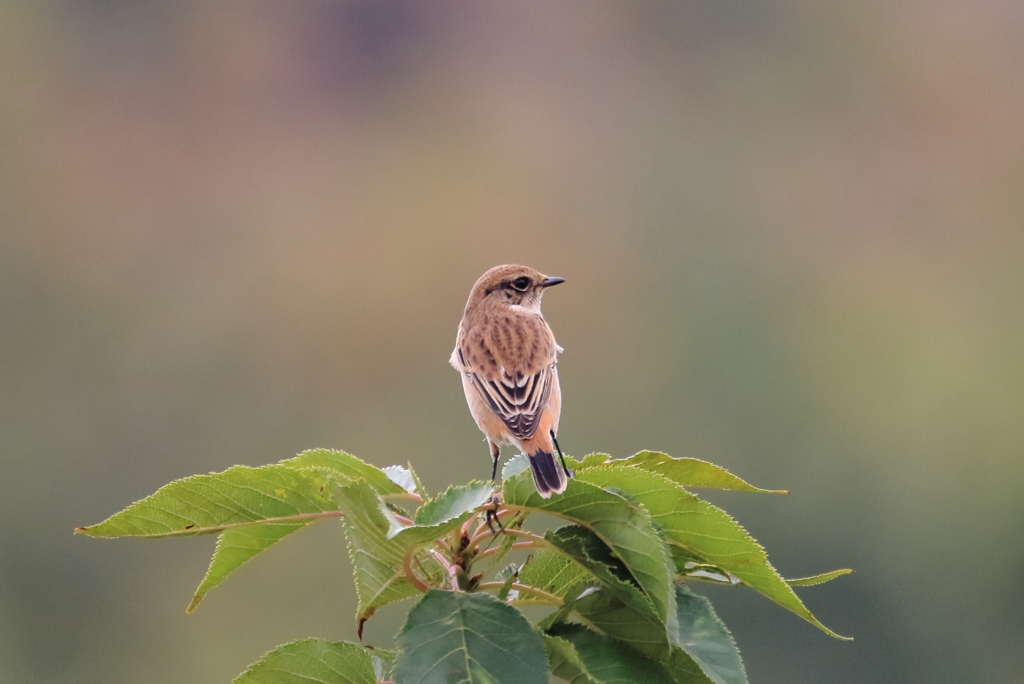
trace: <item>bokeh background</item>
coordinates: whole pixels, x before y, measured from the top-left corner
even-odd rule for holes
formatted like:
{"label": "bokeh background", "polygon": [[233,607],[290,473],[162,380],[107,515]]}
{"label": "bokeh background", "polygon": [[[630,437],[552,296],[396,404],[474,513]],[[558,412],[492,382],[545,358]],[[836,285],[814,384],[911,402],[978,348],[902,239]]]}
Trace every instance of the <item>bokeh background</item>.
{"label": "bokeh background", "polygon": [[[96,522],[173,479],[241,464],[263,465],[312,447],[340,447],[380,466],[411,461],[432,489],[488,475],[489,461],[447,360],[467,293],[478,274],[498,263],[521,262],[568,280],[546,296],[545,312],[564,348],[562,443],[571,454],[603,451],[624,457],[645,447],[712,460],[760,486],[793,490],[788,497],[709,493],[752,531],[787,577],[853,566],[857,574],[800,593],[820,619],[855,642],[834,640],[747,590],[713,591],[712,599],[736,636],[753,682],[1024,683],[1024,3],[1014,0],[514,2],[359,0],[337,2],[4,0],[0,6],[0,674],[2,682],[226,682],[274,645],[305,636],[353,640],[354,597],[340,528],[325,522],[288,539],[212,593],[193,616],[183,612],[208,563],[214,540],[102,541],[72,536],[72,527]],[[370,621],[367,641],[387,645],[405,606]]]}

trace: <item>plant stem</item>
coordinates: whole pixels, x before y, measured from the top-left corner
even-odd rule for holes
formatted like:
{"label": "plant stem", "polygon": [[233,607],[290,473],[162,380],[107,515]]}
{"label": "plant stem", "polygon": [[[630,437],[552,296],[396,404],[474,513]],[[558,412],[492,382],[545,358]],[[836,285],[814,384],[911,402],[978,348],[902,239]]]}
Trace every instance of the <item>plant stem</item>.
{"label": "plant stem", "polygon": [[437,562],[445,569],[449,576],[449,582],[453,591],[459,591],[459,588],[457,578],[458,566],[450,563],[444,558],[444,556],[434,549],[428,549],[428,552],[432,554]]}
{"label": "plant stem", "polygon": [[391,514],[395,517],[395,519],[405,525],[412,525],[415,523],[412,519],[402,515],[395,513],[392,510]]}
{"label": "plant stem", "polygon": [[[523,530],[507,529],[503,529],[498,533],[528,540],[534,542],[539,546],[551,546],[544,538],[529,532]],[[489,537],[498,536],[490,534],[490,531],[481,532],[470,539],[467,548],[473,548]],[[481,556],[485,552],[481,552]]]}
{"label": "plant stem", "polygon": [[460,540],[462,536],[469,537],[469,529],[472,525],[475,520],[480,516],[479,511],[471,515],[463,524],[460,530]]}
{"label": "plant stem", "polygon": [[411,548],[405,555],[403,562],[403,568],[405,575],[409,581],[415,588],[421,592],[425,592],[430,588],[416,576],[411,566],[412,554]]}
{"label": "plant stem", "polygon": [[387,494],[381,495],[381,499],[386,502],[405,501],[410,501],[419,503],[423,503],[423,499],[420,495],[413,492],[405,492],[397,494]]}
{"label": "plant stem", "polygon": [[[539,544],[533,541],[516,542],[512,544],[511,549],[514,550],[534,548],[542,548],[551,546],[546,541],[542,540],[544,544]],[[476,556],[474,560],[477,560],[497,553],[500,547],[493,547],[483,550]]]}
{"label": "plant stem", "polygon": [[[531,594],[546,603],[554,605],[562,605],[562,599],[555,595],[533,586],[512,582],[510,587],[524,593]],[[504,586],[504,582],[488,582],[479,584],[477,588],[485,590],[500,589]]]}

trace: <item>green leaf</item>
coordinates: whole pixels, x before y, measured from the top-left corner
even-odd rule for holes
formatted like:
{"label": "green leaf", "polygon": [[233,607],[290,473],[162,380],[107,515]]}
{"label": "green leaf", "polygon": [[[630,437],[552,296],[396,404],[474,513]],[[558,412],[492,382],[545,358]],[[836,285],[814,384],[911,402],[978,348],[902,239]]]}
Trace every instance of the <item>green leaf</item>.
{"label": "green leaf", "polygon": [[603,586],[592,585],[572,598],[570,592],[566,601],[567,612],[575,611],[590,625],[613,637],[628,643],[647,656],[666,663],[671,645],[667,629],[649,605],[644,605],[642,594],[633,588],[637,595],[632,600],[623,596],[632,586],[624,584],[613,589]]}
{"label": "green leaf", "polygon": [[685,571],[683,574],[688,579],[696,579],[711,582],[717,584],[735,585],[741,583],[740,579],[731,574],[714,565],[697,562],[686,562],[685,564],[679,563],[680,567]]}
{"label": "green leaf", "polygon": [[502,582],[502,586],[498,590],[496,596],[499,601],[506,602],[512,590],[511,589],[512,584],[518,580],[521,566],[514,564],[508,566],[496,574],[495,581]]}
{"label": "green leaf", "polygon": [[415,490],[421,497],[423,501],[428,501],[430,498],[427,492],[415,471],[412,467],[411,461],[407,462],[408,471],[415,485]]}
{"label": "green leaf", "polygon": [[105,537],[129,536],[153,538],[221,533],[209,567],[185,612],[192,612],[209,592],[225,580],[237,569],[284,537],[317,520],[341,515],[329,484],[336,479],[358,478],[374,483],[374,489],[389,493],[398,490],[379,470],[341,452],[315,449],[281,463],[255,468],[236,466],[220,473],[194,476],[173,482],[101,523],[78,531],[92,536]]}
{"label": "green leaf", "polygon": [[633,585],[622,580],[617,561],[599,539],[587,530],[578,526],[569,526],[546,534],[545,538],[555,547],[592,572],[601,584],[568,601],[569,606],[591,624],[613,637],[632,645],[647,656],[664,664],[678,682],[714,682],[718,684],[746,684],[739,655],[728,633],[711,610],[710,604],[679,587],[674,588],[673,602],[674,610],[673,619],[666,623],[659,620],[647,598]]}
{"label": "green leaf", "polygon": [[453,486],[437,497],[420,507],[416,512],[414,525],[404,526],[391,516],[389,523],[388,539],[392,539],[404,548],[415,548],[431,542],[436,539],[461,526],[481,506],[489,501],[494,491],[491,483],[473,482],[466,485]]}
{"label": "green leaf", "polygon": [[651,600],[660,619],[664,621],[670,615],[669,606],[671,598],[670,587],[672,579],[669,556],[664,544],[651,523],[651,516],[643,507],[630,502],[618,495],[577,478],[570,479],[565,491],[548,499],[539,496],[529,475],[522,473],[506,481],[503,486],[503,499],[506,506],[526,510],[542,511],[582,525],[593,531],[625,565],[635,580]]}
{"label": "green leaf", "polygon": [[339,506],[346,515],[344,525],[350,556],[353,564],[358,602],[356,619],[358,632],[361,636],[364,623],[380,607],[415,595],[418,591],[405,575],[403,565],[406,549],[399,543],[387,538],[392,518],[383,503],[365,482],[361,481],[338,487],[335,493]]}
{"label": "green leaf", "polygon": [[429,502],[420,507],[416,512],[415,521],[417,526],[429,526],[441,524],[474,511],[490,500],[494,492],[494,486],[488,482],[472,482],[465,485],[453,486]]}
{"label": "green leaf", "polygon": [[[559,551],[552,549],[541,549],[533,553],[532,559],[520,570],[519,583],[535,587],[564,599],[567,590],[580,582],[591,578],[591,574],[577,563]],[[517,602],[527,603],[537,601],[536,597],[523,591],[517,598]]]}
{"label": "green leaf", "polygon": [[549,667],[552,674],[572,684],[601,684],[590,677],[573,644],[566,640],[556,637],[544,633],[544,643],[547,655]]}
{"label": "green leaf", "polygon": [[330,642],[318,639],[306,639],[287,644],[270,651],[234,680],[232,684],[308,684],[313,681],[322,684],[373,684],[377,682],[372,658],[368,650],[355,644],[344,642]]}
{"label": "green leaf", "polygon": [[190,614],[211,590],[223,582],[236,570],[255,556],[289,534],[314,521],[295,523],[281,523],[253,524],[226,530],[220,534],[209,567],[185,612]]}
{"label": "green leaf", "polygon": [[679,614],[674,615],[675,629],[670,629],[660,622],[640,600],[623,600],[623,593],[629,589],[629,584],[612,591],[607,587],[591,588],[567,602],[562,612],[569,610],[576,612],[588,623],[610,636],[626,643],[662,665],[677,684],[710,684],[711,680],[706,676],[697,662],[682,648],[679,633]]}
{"label": "green leaf", "polygon": [[396,651],[376,647],[369,649],[373,663],[376,680],[380,682],[391,679],[391,673],[398,654]]}
{"label": "green leaf", "polygon": [[209,568],[186,611],[191,612],[206,594],[252,558],[284,537],[319,519],[341,516],[329,491],[329,484],[322,474],[313,469],[299,470],[278,464],[255,468],[236,466],[220,473],[193,476],[170,483],[151,495],[93,527],[79,528],[76,532],[98,537],[114,537],[127,536],[149,538],[221,533]]}
{"label": "green leaf", "polygon": [[417,489],[417,485],[412,473],[409,469],[399,465],[392,465],[382,469],[382,472],[394,483],[398,485],[408,492],[415,493]]}
{"label": "green leaf", "polygon": [[578,526],[569,526],[547,534],[546,539],[578,564],[588,569],[598,582],[596,586],[577,585],[568,589],[561,609],[542,622],[544,626],[551,627],[566,620],[569,612],[575,611],[589,624],[601,630],[608,635],[632,646],[647,657],[662,663],[675,681],[688,684],[706,684],[710,681],[702,672],[699,665],[681,649],[679,614],[676,608],[676,596],[674,590],[670,602],[672,613],[667,620],[661,620],[648,599],[635,585],[622,579],[621,562],[612,556],[609,549],[591,532]]}
{"label": "green leaf", "polygon": [[574,469],[580,469],[592,467],[605,464],[611,460],[611,455],[603,453],[592,453],[578,460],[566,455],[566,460],[570,467]]}
{"label": "green leaf", "polygon": [[[564,456],[567,465],[572,469],[593,467],[604,464],[611,460],[611,456],[603,453],[591,453],[581,459],[577,459],[567,455]],[[529,470],[529,462],[528,457],[523,454],[518,454],[505,463],[502,470],[502,482],[506,481],[518,474]]]}
{"label": "green leaf", "polygon": [[707,677],[717,684],[747,684],[746,674],[739,652],[731,635],[712,609],[710,602],[705,598],[694,594],[684,587],[676,585],[676,589],[679,629],[678,645],[696,662]]}
{"label": "green leaf", "polygon": [[661,452],[643,451],[629,458],[610,462],[614,465],[633,466],[646,471],[657,473],[684,487],[699,487],[762,493],[789,493],[785,490],[768,490],[755,487],[721,467],[698,459],[688,458],[675,458]]}
{"label": "green leaf", "polygon": [[818,585],[824,583],[841,576],[847,575],[852,573],[853,569],[841,569],[809,577],[785,580],[788,585],[801,587]]}
{"label": "green leaf", "polygon": [[193,476],[172,482],[97,525],[76,529],[76,532],[96,537],[130,537],[155,538],[216,533],[254,523],[299,524],[294,529],[320,518],[336,516],[337,509],[324,478],[314,471],[301,471],[278,464],[256,468],[236,466],[220,473]]}
{"label": "green leaf", "polygon": [[576,479],[604,487],[614,487],[626,493],[646,508],[663,536],[670,543],[678,572],[687,573],[686,563],[694,562],[711,564],[734,575],[755,590],[837,638],[843,639],[817,620],[768,561],[765,551],[742,527],[725,512],[687,492],[664,476],[632,467],[615,465],[589,469],[578,473]]}
{"label": "green leaf", "polygon": [[489,594],[453,592],[434,589],[427,592],[409,613],[406,623],[398,637],[401,652],[395,666],[395,684],[452,684],[460,681],[469,684],[548,684],[547,664],[541,637],[519,611],[499,601]]}
{"label": "green leaf", "polygon": [[[569,668],[559,663],[561,671],[574,676],[577,681],[580,675],[597,684],[673,684],[673,680],[662,666],[622,641],[597,633],[577,624],[562,623],[551,628],[548,632],[551,636],[565,641],[572,645],[576,657],[574,661],[567,657]],[[558,676],[565,677],[553,667],[553,672]],[[559,655],[567,653],[563,648]]]}
{"label": "green leaf", "polygon": [[530,469],[528,457],[523,454],[518,454],[506,462],[502,469],[502,482],[504,483],[513,477]]}
{"label": "green leaf", "polygon": [[602,588],[614,595],[622,601],[650,618],[652,624],[661,629],[666,627],[666,622],[659,617],[654,605],[651,601],[635,584],[632,576],[621,560],[613,555],[611,550],[593,531],[578,525],[570,525],[545,533],[545,539],[554,547],[587,571],[600,582]]}
{"label": "green leaf", "polygon": [[380,469],[342,451],[327,449],[313,449],[302,452],[295,457],[282,461],[281,464],[295,468],[315,468],[329,471],[336,481],[343,482],[364,479],[377,494],[402,494],[406,491],[393,481]]}

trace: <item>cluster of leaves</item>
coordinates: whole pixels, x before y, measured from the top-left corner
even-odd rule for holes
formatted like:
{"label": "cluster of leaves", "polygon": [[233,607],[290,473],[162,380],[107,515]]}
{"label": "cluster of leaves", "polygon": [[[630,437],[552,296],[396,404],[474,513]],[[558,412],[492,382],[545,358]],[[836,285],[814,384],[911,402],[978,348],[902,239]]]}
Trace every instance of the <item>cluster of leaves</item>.
{"label": "cluster of leaves", "polygon": [[[646,451],[618,461],[599,453],[571,463],[576,471],[565,492],[544,500],[535,491],[525,457],[513,458],[504,469],[501,490],[481,481],[453,487],[434,497],[428,496],[410,467],[377,468],[341,451],[312,450],[276,464],[255,468],[241,466],[173,482],[99,524],[76,530],[89,536],[154,538],[220,534],[213,559],[189,606],[191,612],[206,594],[242,565],[290,533],[324,518],[342,518],[354,569],[358,603],[355,627],[361,640],[364,623],[382,606],[416,596],[394,651],[343,642],[303,639],[271,651],[236,679],[236,684],[261,684],[309,681],[344,684],[480,682],[542,684],[552,675],[575,684],[629,683],[746,684],[747,678],[736,645],[706,599],[689,590],[698,581],[748,586],[835,637],[802,603],[791,587],[821,583],[850,571],[840,570],[801,580],[785,580],[773,569],[760,545],[726,513],[685,489],[704,487],[764,493],[721,468],[702,461]],[[528,530],[524,524],[533,513],[552,516],[565,524],[542,535]],[[552,611],[532,626],[517,606],[551,606]]]}

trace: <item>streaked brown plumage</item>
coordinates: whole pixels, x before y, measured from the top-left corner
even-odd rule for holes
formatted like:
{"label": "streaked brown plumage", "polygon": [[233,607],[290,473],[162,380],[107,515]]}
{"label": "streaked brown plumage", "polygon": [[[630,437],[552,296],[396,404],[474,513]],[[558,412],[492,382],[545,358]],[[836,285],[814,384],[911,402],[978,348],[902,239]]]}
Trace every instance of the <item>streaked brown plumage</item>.
{"label": "streaked brown plumage", "polygon": [[540,311],[541,296],[546,288],[565,281],[561,278],[549,277],[525,266],[505,265],[490,269],[479,278],[469,296],[450,361],[460,373],[467,402],[474,420],[485,436],[493,461],[492,480],[496,471],[500,445],[514,445],[528,456],[538,492],[546,498],[565,489],[567,481],[565,468],[557,465],[554,457],[561,399],[556,366],[557,353],[561,351]]}

